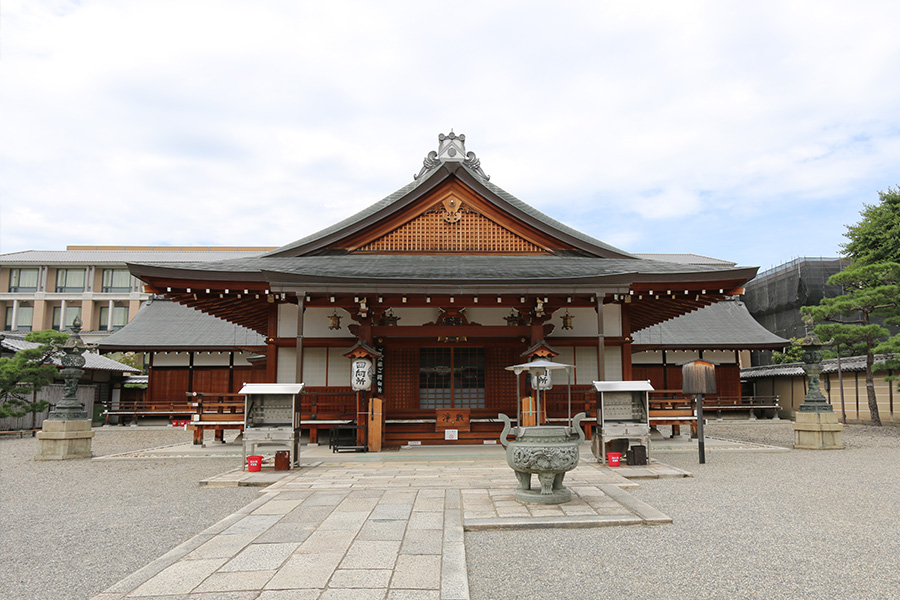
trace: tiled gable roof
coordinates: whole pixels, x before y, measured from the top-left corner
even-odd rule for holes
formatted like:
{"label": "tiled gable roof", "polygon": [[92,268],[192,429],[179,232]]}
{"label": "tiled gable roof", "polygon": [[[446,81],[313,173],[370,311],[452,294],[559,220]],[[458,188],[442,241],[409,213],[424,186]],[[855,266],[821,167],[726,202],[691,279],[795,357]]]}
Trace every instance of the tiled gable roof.
{"label": "tiled gable roof", "polygon": [[145,303],[130,323],[100,342],[100,347],[103,351],[170,349],[227,350],[238,348],[265,346],[264,337],[253,331],[168,300],[154,299]]}
{"label": "tiled gable roof", "polygon": [[634,333],[633,342],[635,346],[646,346],[655,348],[702,349],[780,349],[790,344],[790,341],[771,333],[753,319],[743,302],[735,300],[725,300],[658,324]]}
{"label": "tiled gable roof", "polygon": [[[141,371],[93,352],[84,353],[85,362],[84,369],[89,370],[96,370],[126,373],[140,373]],[[19,350],[37,348],[40,344],[27,341],[22,338],[14,337],[14,334],[4,333],[4,338],[0,342],[3,348],[13,352],[18,352]],[[62,366],[59,360],[54,358],[52,363],[58,367]]]}

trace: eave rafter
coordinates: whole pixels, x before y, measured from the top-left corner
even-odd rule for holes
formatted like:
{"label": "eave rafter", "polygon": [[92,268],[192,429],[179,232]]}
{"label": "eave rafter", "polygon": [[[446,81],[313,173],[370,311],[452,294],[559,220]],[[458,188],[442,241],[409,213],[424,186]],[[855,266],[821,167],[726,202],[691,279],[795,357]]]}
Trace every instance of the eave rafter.
{"label": "eave rafter", "polygon": [[694,311],[724,299],[726,295],[713,294],[701,295],[697,294],[692,296],[681,298],[669,296],[656,296],[640,295],[632,296],[625,302],[629,307],[632,331],[639,331],[646,328]]}
{"label": "eave rafter", "polygon": [[270,306],[284,301],[284,294],[272,294],[264,282],[250,282],[204,281],[156,281],[147,282],[146,290],[205,313],[252,330],[264,335],[268,334]]}

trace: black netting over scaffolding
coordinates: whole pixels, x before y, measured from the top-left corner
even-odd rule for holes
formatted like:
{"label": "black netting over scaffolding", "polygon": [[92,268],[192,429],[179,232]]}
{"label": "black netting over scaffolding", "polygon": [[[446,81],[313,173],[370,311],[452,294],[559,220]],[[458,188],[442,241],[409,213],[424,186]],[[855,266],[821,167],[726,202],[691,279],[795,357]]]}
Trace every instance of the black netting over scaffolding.
{"label": "black netting over scaffolding", "polygon": [[[806,331],[800,310],[803,306],[817,305],[823,298],[839,296],[842,292],[841,286],[828,286],[827,282],[830,277],[849,265],[849,261],[836,258],[799,258],[761,273],[745,286],[744,302],[753,317],[768,330],[784,338],[799,338],[805,335]],[[768,364],[771,352],[767,351],[753,352],[752,364]]]}

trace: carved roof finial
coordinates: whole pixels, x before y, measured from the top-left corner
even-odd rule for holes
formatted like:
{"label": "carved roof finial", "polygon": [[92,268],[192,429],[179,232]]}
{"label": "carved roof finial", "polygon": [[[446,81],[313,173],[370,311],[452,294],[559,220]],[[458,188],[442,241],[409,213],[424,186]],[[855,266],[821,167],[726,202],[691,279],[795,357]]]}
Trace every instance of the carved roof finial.
{"label": "carved roof finial", "polygon": [[478,175],[486,180],[491,179],[481,170],[480,161],[473,152],[465,152],[465,134],[455,134],[452,129],[449,134],[439,134],[439,150],[429,152],[423,162],[423,167],[413,179],[418,179],[422,175],[443,163],[452,162],[461,163],[473,170]]}

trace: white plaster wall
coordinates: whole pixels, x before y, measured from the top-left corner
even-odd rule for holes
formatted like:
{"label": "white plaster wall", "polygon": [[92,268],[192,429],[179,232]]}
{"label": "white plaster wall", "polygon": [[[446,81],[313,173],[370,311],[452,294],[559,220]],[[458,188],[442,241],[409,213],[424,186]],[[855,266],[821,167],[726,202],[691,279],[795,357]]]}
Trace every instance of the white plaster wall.
{"label": "white plaster wall", "polygon": [[394,315],[401,318],[397,325],[406,326],[416,326],[431,322],[435,322],[439,315],[438,308],[408,308],[401,305],[398,307],[392,307],[392,311]]}
{"label": "white plaster wall", "polygon": [[597,370],[597,347],[576,347],[575,358],[577,381],[578,384],[589,384],[598,379]]}
{"label": "white plaster wall", "polygon": [[621,381],[623,377],[622,358],[622,351],[621,347],[617,347],[611,348],[607,347],[605,354],[605,380],[610,381]]}
{"label": "white plaster wall", "polygon": [[328,348],[328,371],[327,386],[349,386],[351,382],[351,368],[350,370],[351,360],[341,355],[348,349],[340,348]]}
{"label": "white plaster wall", "polygon": [[550,322],[555,326],[551,336],[552,338],[563,337],[595,337],[597,334],[597,320],[596,311],[590,308],[572,308],[568,309],[569,315],[573,317],[573,330],[562,330],[562,318],[566,313],[566,308],[555,310]]}
{"label": "white plaster wall", "polygon": [[224,353],[214,352],[210,353],[204,352],[199,352],[194,355],[194,366],[228,366],[229,364],[230,353]]}
{"label": "white plaster wall", "polygon": [[670,365],[676,365],[685,362],[698,359],[699,357],[699,352],[692,350],[666,350],[666,362]]}
{"label": "white plaster wall", "polygon": [[[575,348],[568,346],[553,347],[559,352],[558,356],[553,358],[553,362],[564,364],[575,365]],[[567,372],[563,369],[558,369],[551,372],[553,386],[564,386],[567,382]],[[578,369],[576,364],[576,368],[571,379],[573,384],[577,384]]]}
{"label": "white plaster wall", "polygon": [[603,309],[604,317],[604,335],[618,337],[622,335],[622,315],[621,306],[618,304],[606,304]]}
{"label": "white plaster wall", "polygon": [[251,364],[248,359],[248,358],[254,354],[244,352],[240,352],[235,354],[234,363],[235,366],[248,366]]}
{"label": "white plaster wall", "polygon": [[661,351],[645,351],[632,354],[632,364],[649,365],[662,365],[662,355]]}
{"label": "white plaster wall", "polygon": [[303,383],[308,386],[326,386],[326,362],[327,348],[305,348],[303,358]]}
{"label": "white plaster wall", "polygon": [[703,355],[703,359],[714,363],[731,365],[736,363],[734,351],[726,350],[716,350],[714,351],[704,351]]}
{"label": "white plaster wall", "polygon": [[[587,385],[599,379],[597,365],[597,348],[590,346],[566,346],[561,345],[553,347],[560,353],[558,357],[554,358],[554,362],[576,365],[572,384]],[[605,353],[607,376],[607,380],[622,380],[622,352],[620,347],[607,347]],[[567,379],[564,369],[553,372],[553,385],[565,385]]]}
{"label": "white plaster wall", "polygon": [[[308,337],[345,337],[350,335],[347,327],[354,322],[347,311],[339,308],[316,307],[306,309],[304,315],[303,323],[304,327],[303,336]],[[329,329],[330,322],[329,316],[336,312],[341,318],[341,329],[335,330]],[[293,329],[285,336],[296,337],[296,319],[292,325]]]}
{"label": "white plaster wall", "polygon": [[296,337],[297,333],[297,317],[299,309],[297,305],[291,304],[280,304],[278,307],[278,326],[277,324],[278,337]]}
{"label": "white plaster wall", "polygon": [[468,306],[466,312],[467,317],[470,322],[478,323],[484,326],[505,326],[507,323],[504,318],[510,314],[509,309],[505,309],[493,307],[481,306]]}
{"label": "white plaster wall", "polygon": [[189,353],[155,353],[153,359],[153,367],[185,367],[190,365]]}
{"label": "white plaster wall", "polygon": [[277,362],[276,383],[295,383],[296,365],[296,350],[292,348],[279,348]]}
{"label": "white plaster wall", "polygon": [[[551,321],[556,326],[551,337],[584,337],[597,335],[597,312],[592,308],[569,308],[567,313],[573,317],[573,330],[562,330],[562,317],[566,314],[567,309],[563,307],[555,311]],[[603,308],[604,335],[615,337],[622,336],[621,306],[617,304],[607,304]]]}

